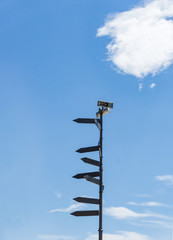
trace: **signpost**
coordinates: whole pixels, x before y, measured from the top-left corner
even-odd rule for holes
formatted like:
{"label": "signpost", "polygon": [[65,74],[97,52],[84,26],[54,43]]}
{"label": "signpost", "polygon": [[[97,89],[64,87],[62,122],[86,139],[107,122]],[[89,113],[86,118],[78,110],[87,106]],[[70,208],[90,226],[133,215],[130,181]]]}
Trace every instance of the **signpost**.
{"label": "signpost", "polygon": [[76,211],[70,214],[76,216],[78,217],[79,216],[98,216],[99,215],[99,211],[97,210],[92,210],[88,211]]}
{"label": "signpost", "polygon": [[78,174],[72,177],[78,179],[85,178],[85,176],[98,177],[100,174],[99,170],[98,172],[94,172],[82,173]]}
{"label": "signpost", "polygon": [[95,120],[97,119],[85,118],[79,118],[74,120],[72,120],[78,123],[82,123],[91,124],[95,124]]}
{"label": "signpost", "polygon": [[79,197],[72,199],[78,202],[86,203],[91,204],[99,204],[99,199],[90,198],[82,197]]}
{"label": "signpost", "polygon": [[95,184],[99,185],[99,199],[82,197],[78,197],[73,199],[74,201],[90,204],[98,204],[99,206],[99,210],[79,211],[72,212],[71,215],[79,217],[82,216],[99,216],[99,240],[103,239],[102,215],[103,203],[103,192],[104,188],[103,181],[103,117],[106,113],[110,112],[110,108],[113,108],[113,103],[106,102],[102,101],[98,101],[97,106],[100,106],[99,110],[96,114],[97,118],[80,118],[73,120],[76,122],[82,124],[80,123],[87,124],[95,124],[97,127],[100,133],[100,137],[98,146],[87,147],[78,149],[76,152],[81,153],[85,153],[90,152],[99,151],[99,157],[100,161],[94,160],[90,158],[85,157],[80,159],[83,161],[83,162],[92,165],[99,167],[99,171],[94,172],[80,173],[74,176],[73,177],[73,178],[80,179],[86,179],[86,180]]}
{"label": "signpost", "polygon": [[87,174],[84,178],[88,181],[98,185],[100,185],[100,180],[95,178],[88,175]]}
{"label": "signpost", "polygon": [[81,158],[82,161],[88,164],[94,165],[95,166],[99,166],[100,165],[99,161],[98,161],[88,158],[84,157],[86,158]]}
{"label": "signpost", "polygon": [[100,147],[101,146],[93,146],[91,147],[81,148],[77,150],[76,151],[76,152],[81,153],[91,152],[95,151],[99,151]]}

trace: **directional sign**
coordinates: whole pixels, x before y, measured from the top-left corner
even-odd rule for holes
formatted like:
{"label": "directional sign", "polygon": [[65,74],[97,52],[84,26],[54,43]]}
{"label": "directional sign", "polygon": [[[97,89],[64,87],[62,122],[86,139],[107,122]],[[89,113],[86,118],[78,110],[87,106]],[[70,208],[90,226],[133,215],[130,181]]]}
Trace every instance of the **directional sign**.
{"label": "directional sign", "polygon": [[100,185],[100,180],[95,178],[88,175],[84,176],[85,179],[90,182],[94,183],[98,185]]}
{"label": "directional sign", "polygon": [[95,166],[99,166],[100,164],[100,162],[89,158],[83,157],[85,158],[81,158],[82,161],[88,164],[94,165]]}
{"label": "directional sign", "polygon": [[73,199],[74,200],[81,203],[95,204],[99,204],[100,203],[99,199],[91,198],[82,197],[78,197]]}
{"label": "directional sign", "polygon": [[82,123],[91,124],[95,124],[95,120],[97,119],[87,118],[79,118],[74,120],[72,120],[78,123]]}
{"label": "directional sign", "polygon": [[82,148],[78,149],[76,152],[80,153],[91,152],[95,151],[99,151],[100,147],[98,146],[92,146],[94,147],[90,147]]}
{"label": "directional sign", "polygon": [[100,172],[96,171],[98,172],[94,172],[82,173],[78,174],[74,176],[73,177],[73,178],[80,179],[84,178],[86,175],[93,177],[97,177],[100,176]]}
{"label": "directional sign", "polygon": [[76,211],[72,213],[71,214],[71,215],[79,217],[77,216],[98,216],[99,215],[99,211],[97,210],[92,210],[88,211]]}
{"label": "directional sign", "polygon": [[97,104],[97,106],[105,107],[109,108],[113,108],[113,103],[101,101],[98,101]]}

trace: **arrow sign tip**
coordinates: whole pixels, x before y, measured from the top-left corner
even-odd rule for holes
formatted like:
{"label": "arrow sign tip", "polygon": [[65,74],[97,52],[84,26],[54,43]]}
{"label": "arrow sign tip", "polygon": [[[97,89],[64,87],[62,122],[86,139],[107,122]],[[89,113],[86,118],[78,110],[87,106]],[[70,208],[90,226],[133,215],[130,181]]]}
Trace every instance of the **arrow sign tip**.
{"label": "arrow sign tip", "polygon": [[81,153],[81,149],[77,149],[79,150],[76,150],[76,152]]}
{"label": "arrow sign tip", "polygon": [[80,121],[79,117],[78,119],[74,119],[73,121],[77,123],[81,122]]}

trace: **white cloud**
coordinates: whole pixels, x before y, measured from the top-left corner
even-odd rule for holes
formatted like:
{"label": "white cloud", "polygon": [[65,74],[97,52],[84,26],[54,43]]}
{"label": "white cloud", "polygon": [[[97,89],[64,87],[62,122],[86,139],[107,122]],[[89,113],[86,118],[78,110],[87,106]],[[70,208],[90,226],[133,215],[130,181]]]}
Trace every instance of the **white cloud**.
{"label": "white cloud", "polygon": [[156,177],[155,176],[156,180],[164,182],[170,185],[173,185],[173,175],[161,175],[163,176],[157,176]]}
{"label": "white cloud", "polygon": [[[103,234],[103,236],[104,240],[150,240],[152,239],[148,236],[134,232],[118,232],[115,234]],[[96,240],[98,239],[98,235],[94,234],[92,235],[91,235],[84,240]]]}
{"label": "white cloud", "polygon": [[173,62],[173,0],[154,0],[152,1],[147,1],[141,6],[136,7],[128,11],[109,16],[106,21],[104,26],[98,29],[97,36],[109,36],[112,41],[107,46],[108,58],[118,70],[124,73],[133,75],[139,78],[145,77],[149,74],[153,75],[169,67]]}
{"label": "white cloud", "polygon": [[80,203],[76,203],[78,204],[73,204],[67,208],[63,209],[64,208],[59,208],[50,210],[49,213],[60,212],[69,212],[80,209],[85,207],[85,205]]}
{"label": "white cloud", "polygon": [[139,91],[141,91],[143,87],[143,83],[139,83],[139,89],[138,87]]}
{"label": "white cloud", "polygon": [[136,218],[144,217],[148,217],[149,215],[150,214],[142,213],[137,213],[127,208],[123,207],[108,207],[110,208],[105,208],[104,210],[104,214],[107,215],[111,216],[118,219]]}
{"label": "white cloud", "polygon": [[159,214],[151,213],[150,212],[144,213],[138,213],[131,210],[127,208],[123,207],[109,207],[104,209],[104,214],[115,218],[118,219],[130,219],[147,218],[156,218],[170,220],[171,220],[172,222],[173,218]]}
{"label": "white cloud", "polygon": [[56,192],[54,192],[57,198],[60,199],[62,196],[62,194],[58,192],[54,191]]}
{"label": "white cloud", "polygon": [[54,235],[38,235],[38,239],[45,240],[74,240],[74,237],[68,236]]}
{"label": "white cloud", "polygon": [[145,202],[141,203],[133,202],[128,202],[129,205],[137,206],[152,207],[156,207],[167,206],[165,204],[157,202]]}
{"label": "white cloud", "polygon": [[155,227],[159,227],[160,229],[160,227],[172,229],[172,221],[170,222],[166,222],[155,220],[142,220],[142,222],[147,223],[149,223],[150,227],[152,225],[150,224],[157,226]]}
{"label": "white cloud", "polygon": [[152,89],[156,87],[158,85],[155,83],[151,83],[149,87]]}
{"label": "white cloud", "polygon": [[146,193],[142,194],[136,194],[136,197],[145,198],[147,198],[152,197],[148,194],[144,194]]}

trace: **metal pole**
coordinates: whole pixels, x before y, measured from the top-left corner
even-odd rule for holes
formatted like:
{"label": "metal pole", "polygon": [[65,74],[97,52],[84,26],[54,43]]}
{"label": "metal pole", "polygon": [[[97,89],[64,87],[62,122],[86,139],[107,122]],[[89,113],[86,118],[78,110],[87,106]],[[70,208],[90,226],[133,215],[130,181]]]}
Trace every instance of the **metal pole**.
{"label": "metal pole", "polygon": [[103,189],[103,161],[102,163],[103,158],[102,147],[103,147],[102,143],[103,139],[103,108],[101,109],[99,109],[100,115],[100,122],[101,126],[100,135],[100,149],[99,153],[100,157],[100,179],[99,196],[100,201],[99,208],[99,240],[102,240],[102,235],[103,231],[102,224],[102,205]]}

